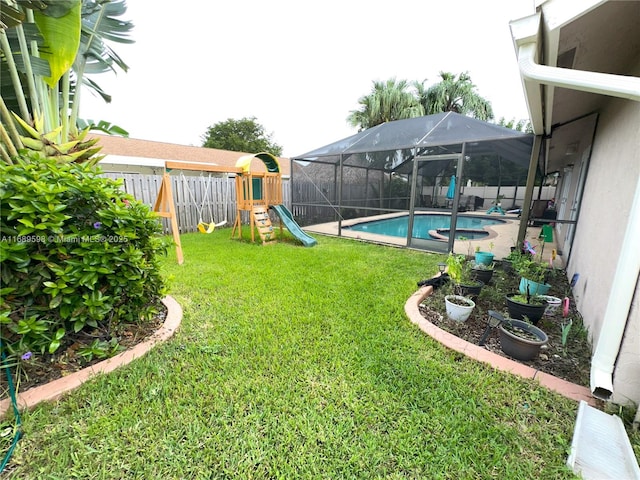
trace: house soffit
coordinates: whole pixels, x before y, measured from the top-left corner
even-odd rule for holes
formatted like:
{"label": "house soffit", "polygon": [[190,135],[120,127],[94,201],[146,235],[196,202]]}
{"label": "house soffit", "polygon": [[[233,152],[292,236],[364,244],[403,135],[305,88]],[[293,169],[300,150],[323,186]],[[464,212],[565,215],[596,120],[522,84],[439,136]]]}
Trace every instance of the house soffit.
{"label": "house soffit", "polygon": [[[631,75],[637,66],[640,55],[640,35],[637,30],[640,19],[640,2],[620,0],[602,3],[575,19],[554,30],[546,30],[545,48],[546,64],[571,69],[619,75]],[[611,99],[606,96],[557,87],[547,87],[546,104],[553,107],[547,111],[547,117],[545,122],[547,126],[567,123],[571,120],[599,110]]]}

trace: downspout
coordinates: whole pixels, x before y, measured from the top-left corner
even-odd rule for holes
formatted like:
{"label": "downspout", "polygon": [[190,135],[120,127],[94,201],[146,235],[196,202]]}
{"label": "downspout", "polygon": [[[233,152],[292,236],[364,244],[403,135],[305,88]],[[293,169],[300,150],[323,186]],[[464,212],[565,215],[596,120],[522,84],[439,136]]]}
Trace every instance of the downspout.
{"label": "downspout", "polygon": [[595,397],[605,400],[609,399],[613,392],[613,373],[615,364],[622,341],[634,293],[640,273],[640,250],[637,246],[637,242],[640,237],[640,178],[639,176],[630,210],[628,222],[616,268],[600,333],[592,359],[591,368],[591,389]]}
{"label": "downspout", "polygon": [[[604,400],[609,400],[613,393],[613,372],[624,334],[640,270],[640,250],[636,245],[640,232],[640,177],[637,183],[628,221],[602,324],[591,366],[591,389],[594,396]],[[538,84],[565,88],[627,99],[640,102],[640,78],[634,77],[553,67],[537,64],[534,59],[538,47],[535,41],[518,46],[518,62],[522,78]]]}

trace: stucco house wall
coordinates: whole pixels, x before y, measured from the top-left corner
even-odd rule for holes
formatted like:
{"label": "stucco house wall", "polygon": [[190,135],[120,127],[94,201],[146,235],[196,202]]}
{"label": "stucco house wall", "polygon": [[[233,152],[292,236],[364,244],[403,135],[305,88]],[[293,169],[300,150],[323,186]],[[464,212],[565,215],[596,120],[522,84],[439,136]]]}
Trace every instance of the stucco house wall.
{"label": "stucco house wall", "polygon": [[[640,103],[612,98],[600,112],[577,226],[567,269],[570,278],[575,273],[580,273],[580,279],[574,290],[577,306],[583,317],[594,345],[597,343],[603,324],[604,315],[611,290],[611,285],[621,248],[637,180],[640,175]],[[640,399],[640,309],[638,305],[640,298],[640,289],[637,278],[627,279],[636,285],[636,291],[627,327],[614,374],[614,402],[623,404]],[[639,139],[631,143],[629,139]]]}

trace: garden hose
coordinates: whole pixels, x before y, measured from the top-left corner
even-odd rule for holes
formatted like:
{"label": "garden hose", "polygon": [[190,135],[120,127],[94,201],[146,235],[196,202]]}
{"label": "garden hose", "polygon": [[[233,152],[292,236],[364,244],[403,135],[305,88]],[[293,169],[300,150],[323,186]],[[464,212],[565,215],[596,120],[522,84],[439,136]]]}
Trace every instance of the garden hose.
{"label": "garden hose", "polygon": [[2,348],[2,344],[0,341],[0,346],[2,362],[7,379],[7,381],[11,402],[16,419],[15,434],[11,444],[0,466],[0,473],[2,473],[10,459],[17,444],[22,435],[21,426],[21,419],[17,405],[16,394],[11,374],[9,367],[6,363],[6,357],[4,349]]}

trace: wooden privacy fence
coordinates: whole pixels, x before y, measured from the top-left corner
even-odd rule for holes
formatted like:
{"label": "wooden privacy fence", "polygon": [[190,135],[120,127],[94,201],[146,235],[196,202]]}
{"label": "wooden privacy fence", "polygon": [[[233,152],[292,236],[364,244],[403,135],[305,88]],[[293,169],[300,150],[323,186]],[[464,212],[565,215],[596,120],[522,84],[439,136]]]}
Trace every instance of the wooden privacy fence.
{"label": "wooden privacy fence", "polygon": [[[206,223],[219,223],[226,220],[226,226],[230,227],[235,223],[237,200],[234,175],[182,175],[178,173],[171,173],[171,181],[177,218],[180,233],[195,232],[198,224],[201,219]],[[122,179],[124,191],[140,201],[152,207],[158,195],[162,181],[162,175],[108,172],[102,175],[114,179]],[[290,206],[289,182],[283,178],[283,196],[282,201],[285,206]],[[164,233],[168,234],[172,233],[169,219],[161,218]],[[248,223],[248,218],[242,218],[243,223]]]}

